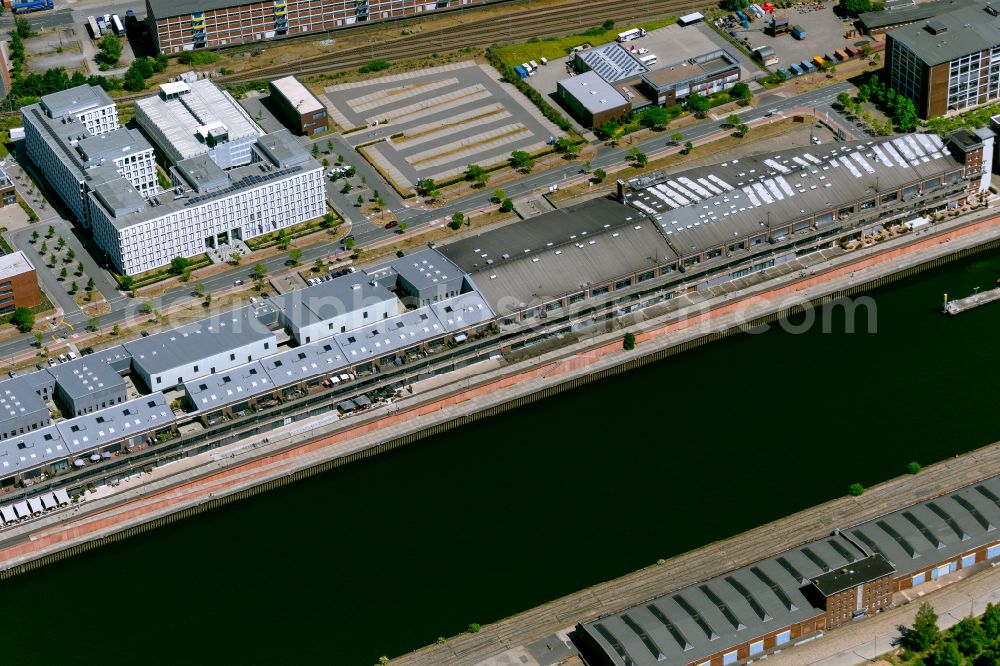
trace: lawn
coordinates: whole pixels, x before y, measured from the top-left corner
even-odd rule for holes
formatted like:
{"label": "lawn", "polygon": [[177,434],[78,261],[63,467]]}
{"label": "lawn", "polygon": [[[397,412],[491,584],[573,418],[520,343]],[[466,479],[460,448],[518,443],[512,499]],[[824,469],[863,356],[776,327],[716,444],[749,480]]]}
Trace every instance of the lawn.
{"label": "lawn", "polygon": [[638,24],[634,26],[616,26],[609,30],[602,30],[598,27],[593,34],[580,34],[528,42],[495,48],[495,52],[506,62],[512,66],[532,60],[538,61],[543,57],[550,60],[566,56],[573,47],[589,43],[592,47],[612,42],[617,38],[618,34],[634,27],[641,27],[648,31],[668,26],[676,22],[678,18],[669,18],[656,21]]}

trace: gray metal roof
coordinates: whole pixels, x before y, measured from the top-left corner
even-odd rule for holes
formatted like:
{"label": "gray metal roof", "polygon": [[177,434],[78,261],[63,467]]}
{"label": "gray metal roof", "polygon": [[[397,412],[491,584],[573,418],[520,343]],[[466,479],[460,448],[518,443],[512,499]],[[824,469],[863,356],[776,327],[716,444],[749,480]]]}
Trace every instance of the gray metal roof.
{"label": "gray metal roof", "polygon": [[626,98],[612,86],[604,80],[594,71],[589,71],[582,74],[560,80],[558,84],[592,114],[598,113],[628,105]]}
{"label": "gray metal roof", "polygon": [[339,277],[307,288],[272,297],[271,303],[281,310],[284,318],[300,327],[327,320],[342,314],[389,300],[395,301],[395,296],[377,280],[373,285],[371,278],[362,272],[358,272]]}
{"label": "gray metal roof", "polygon": [[916,4],[910,3],[896,7],[888,6],[885,10],[860,14],[859,18],[862,24],[871,30],[884,28],[888,26],[905,24],[928,19],[943,13],[975,3],[979,5],[979,0],[934,0],[934,1]]}
{"label": "gray metal roof", "polygon": [[32,415],[41,415],[45,418],[48,418],[49,411],[41,397],[36,391],[36,385],[39,379],[33,375],[48,375],[43,373],[31,373],[13,378],[0,383],[0,423],[9,419],[27,418]]}
{"label": "gray metal roof", "polygon": [[633,53],[618,43],[610,43],[601,46],[585,50],[577,54],[577,58],[585,64],[588,69],[594,72],[602,79],[610,83],[635,77],[647,71],[647,67],[641,64]]}
{"label": "gray metal roof", "polygon": [[1000,541],[1000,475],[949,494],[900,510],[742,568],[578,626],[601,649],[607,662],[621,666],[672,666],[692,663],[824,613],[805,598],[801,589],[815,579],[823,580],[841,569],[855,570],[871,566],[887,572],[886,566],[869,555],[880,554],[895,568],[895,578],[955,559],[982,546]]}
{"label": "gray metal roof", "polygon": [[310,160],[310,155],[303,144],[286,129],[282,129],[276,132],[260,137],[257,141],[257,145],[278,167],[283,168],[304,163]]}
{"label": "gray metal roof", "polygon": [[282,387],[318,376],[322,374],[345,368],[348,364],[345,355],[335,340],[330,338],[321,341],[297,347],[261,360],[261,363],[276,387]]}
{"label": "gray metal roof", "polygon": [[[985,11],[983,4],[962,7],[946,12],[934,14],[933,18],[927,23],[918,22],[892,30],[888,33],[894,39],[908,48],[921,60],[929,66],[945,63],[968,54],[981,51],[987,51],[1000,44],[1000,18],[992,15]],[[932,23],[934,28],[930,30],[928,24]]]}
{"label": "gray metal roof", "polygon": [[0,476],[5,476],[25,469],[29,469],[53,460],[69,455],[69,450],[55,425],[50,425],[0,442]]}
{"label": "gray metal roof", "polygon": [[94,108],[114,104],[111,99],[103,88],[96,86],[82,85],[76,87],[49,94],[40,98],[40,103],[53,118],[59,118],[63,116],[88,110]]}
{"label": "gray metal roof", "polygon": [[394,260],[391,264],[397,275],[419,290],[431,289],[438,285],[458,279],[462,279],[464,275],[461,269],[435,249],[425,249]]}
{"label": "gray metal roof", "polygon": [[245,401],[251,398],[274,390],[274,384],[259,361],[255,361],[229,370],[184,383],[184,388],[192,403],[200,411],[214,409],[233,403]]}
{"label": "gray metal roof", "polygon": [[184,16],[213,10],[240,6],[248,3],[244,0],[146,0],[152,18],[159,19],[169,17]]}
{"label": "gray metal roof", "polygon": [[135,130],[124,127],[119,128],[98,136],[87,136],[78,142],[76,148],[87,167],[103,163],[106,160],[112,160],[134,154],[153,150],[151,146],[142,134]]}
{"label": "gray metal roof", "polygon": [[122,403],[110,408],[87,414],[59,423],[57,427],[63,439],[72,453],[80,453],[108,443],[116,442],[142,432],[158,429],[175,421],[175,416],[169,407],[162,393],[157,392],[137,399]]}
{"label": "gray metal roof", "polygon": [[432,303],[428,305],[447,332],[452,332],[468,328],[494,318],[494,313],[478,291],[471,291],[451,298]]}
{"label": "gray metal roof", "polygon": [[74,399],[82,398],[95,392],[116,388],[124,392],[126,384],[120,374],[109,365],[100,359],[93,356],[84,356],[68,363],[60,364],[48,369],[58,384],[61,390]]}
{"label": "gray metal roof", "polygon": [[90,357],[104,362],[117,371],[122,372],[126,371],[130,368],[131,362],[131,354],[127,351],[123,345],[116,345],[100,350],[96,350]]}
{"label": "gray metal roof", "polygon": [[204,358],[225,353],[255,342],[265,340],[275,341],[275,334],[259,322],[251,305],[157,334],[124,343],[124,347],[132,356],[134,364],[142,368],[151,375]]}
{"label": "gray metal roof", "polygon": [[416,345],[423,341],[446,334],[446,330],[429,307],[422,307],[357,329],[336,335],[335,339],[343,351],[348,364],[360,363],[375,358],[380,358],[387,354]]}

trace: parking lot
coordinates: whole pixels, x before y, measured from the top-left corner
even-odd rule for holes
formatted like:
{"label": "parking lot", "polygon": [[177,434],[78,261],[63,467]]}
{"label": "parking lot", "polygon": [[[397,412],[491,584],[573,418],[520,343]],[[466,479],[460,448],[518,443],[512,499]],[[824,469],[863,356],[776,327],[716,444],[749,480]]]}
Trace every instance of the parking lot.
{"label": "parking lot", "polygon": [[806,39],[798,40],[790,34],[782,34],[774,37],[764,32],[770,18],[758,18],[745,30],[739,26],[735,30],[738,37],[749,39],[750,47],[771,46],[781,61],[775,65],[771,65],[769,69],[787,68],[790,64],[812,59],[848,46],[871,41],[865,36],[844,37],[854,27],[851,22],[840,19],[833,11],[834,4],[817,7],[813,5],[799,6],[793,8],[776,10],[777,15],[787,17],[789,26],[801,25],[806,31]]}
{"label": "parking lot", "polygon": [[509,84],[502,83],[499,73],[489,66],[469,61],[410,73],[328,87],[322,97],[334,122],[343,130],[366,128],[349,134],[345,137],[402,192],[412,189],[419,178],[431,178],[439,182],[461,175],[470,163],[485,167],[505,162],[514,150],[535,152],[545,148],[551,137],[563,134]]}

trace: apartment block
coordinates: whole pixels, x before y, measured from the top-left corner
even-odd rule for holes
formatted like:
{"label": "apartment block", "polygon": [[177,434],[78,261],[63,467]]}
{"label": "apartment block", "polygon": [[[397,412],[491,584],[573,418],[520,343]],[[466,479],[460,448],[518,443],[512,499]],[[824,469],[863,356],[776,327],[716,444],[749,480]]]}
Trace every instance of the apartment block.
{"label": "apartment block", "polygon": [[35,268],[21,250],[7,255],[0,256],[0,314],[11,312],[18,307],[32,307],[41,304],[41,297]]}

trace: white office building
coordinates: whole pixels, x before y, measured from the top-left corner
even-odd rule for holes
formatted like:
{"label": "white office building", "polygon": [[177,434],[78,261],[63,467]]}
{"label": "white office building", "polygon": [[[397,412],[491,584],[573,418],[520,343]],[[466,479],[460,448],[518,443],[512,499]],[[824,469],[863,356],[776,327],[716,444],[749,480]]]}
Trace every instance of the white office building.
{"label": "white office building", "polygon": [[188,83],[181,81],[162,84],[158,95],[135,102],[135,116],[138,123],[172,164],[206,154],[223,170],[250,163],[252,159],[252,146],[264,132],[228,93],[219,89],[210,80],[202,79]]}
{"label": "white office building", "polygon": [[87,193],[96,183],[124,179],[145,197],[159,192],[153,148],[138,131],[118,127],[117,110],[102,88],[90,86],[81,86],[42,97],[39,103],[22,108],[27,153],[59,196],[85,227],[90,225]]}
{"label": "white office building", "polygon": [[118,179],[99,184],[88,194],[95,239],[119,271],[130,276],[168,264],[174,257],[193,257],[236,240],[244,240],[320,217],[325,213],[326,201],[322,167],[286,129],[260,138],[252,147],[253,162],[224,172],[207,154],[183,160],[171,168],[172,190],[147,199],[125,179]]}

